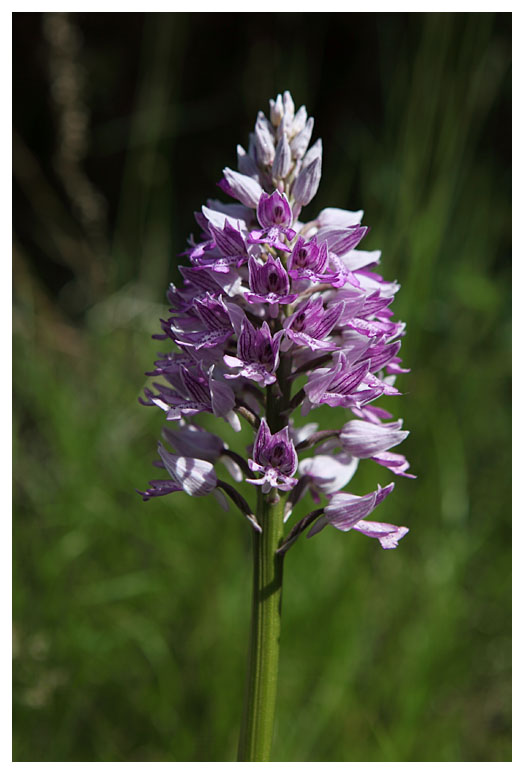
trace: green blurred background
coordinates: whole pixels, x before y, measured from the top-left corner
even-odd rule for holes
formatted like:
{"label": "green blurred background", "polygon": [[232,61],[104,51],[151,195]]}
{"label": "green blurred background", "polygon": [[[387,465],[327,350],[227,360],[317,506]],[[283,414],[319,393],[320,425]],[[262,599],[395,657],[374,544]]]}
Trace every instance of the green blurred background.
{"label": "green blurred background", "polygon": [[[221,195],[215,186],[224,165],[235,166],[235,143],[246,143],[258,109],[286,87],[316,120],[314,138],[324,138],[324,177],[308,216],[327,206],[365,209],[368,249],[383,248],[383,276],[403,283],[394,310],[408,327],[401,355],[413,370],[398,381],[405,395],[387,404],[413,432],[402,448],[419,478],[400,481],[377,517],[412,529],[396,551],[383,552],[376,541],[327,529],[312,541],[300,540],[286,560],[281,663],[274,761],[497,761],[510,759],[510,14],[222,14],[14,13],[14,37],[14,760],[228,761],[235,758],[244,679],[250,604],[250,529],[237,512],[221,513],[213,499],[191,500],[182,493],[143,504],[133,488],[146,486],[163,420],[162,412],[136,403],[159,345],[150,339],[166,309],[164,293],[191,231],[198,234],[192,215],[208,197]],[[359,495],[391,480],[389,471],[365,462],[352,484]],[[330,425],[347,417],[338,411],[318,418]],[[206,426],[222,434],[225,425],[207,418]]]}

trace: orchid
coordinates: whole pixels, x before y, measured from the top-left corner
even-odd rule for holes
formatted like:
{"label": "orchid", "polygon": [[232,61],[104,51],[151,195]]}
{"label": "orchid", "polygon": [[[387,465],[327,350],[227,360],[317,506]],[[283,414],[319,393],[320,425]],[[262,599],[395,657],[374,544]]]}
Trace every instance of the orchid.
{"label": "orchid", "polygon": [[287,427],[272,435],[265,419],[262,419],[254,442],[253,457],[248,463],[252,471],[263,473],[263,478],[246,480],[253,484],[262,486],[262,492],[269,492],[272,487],[287,491],[292,489],[297,482],[293,477],[298,465],[297,453],[293,444],[290,440]]}
{"label": "orchid", "polygon": [[[302,535],[312,538],[328,527],[377,539],[382,549],[395,549],[409,528],[367,519],[395,488],[393,482],[361,496],[347,490],[361,461],[368,459],[398,476],[412,478],[405,455],[390,450],[405,440],[409,433],[385,409],[371,404],[383,396],[399,396],[396,377],[405,373],[399,354],[405,323],[394,321],[391,306],[400,285],[385,280],[376,272],[382,252],[361,249],[370,228],[361,224],[364,212],[325,207],[314,219],[303,218],[302,211],[317,194],[322,170],[322,145],[319,139],[308,149],[315,123],[303,106],[296,111],[289,91],[270,101],[269,118],[260,111],[247,148],[237,147],[238,171],[225,167],[218,187],[236,202],[208,201],[195,216],[201,232],[197,241],[192,236],[185,254],[188,265],[180,265],[181,283],[168,288],[169,313],[154,338],[167,343],[168,352],[159,353],[141,403],[162,409],[168,425],[162,436],[173,452],[159,443],[156,466],[164,469],[168,478],[152,480],[141,495],[146,500],[182,492],[199,498],[212,494],[224,504],[227,496],[248,520],[254,535],[254,588],[249,676],[238,759],[261,762],[269,759],[274,708],[278,652],[280,599],[284,556]],[[208,413],[228,422],[236,432],[247,422],[255,436],[248,452],[230,450],[218,436],[199,426],[197,416]],[[320,429],[315,422],[296,423],[322,406],[345,409],[348,419],[340,428]],[[233,484],[218,477],[216,465],[224,465],[233,482],[253,484],[257,503],[250,506]],[[295,520],[298,504],[310,495],[317,507],[306,516]],[[284,535],[287,520],[296,521]]]}
{"label": "orchid", "polygon": [[290,248],[281,242],[281,236],[291,241],[296,233],[291,227],[293,219],[291,207],[285,195],[280,193],[276,190],[270,195],[262,193],[257,206],[257,218],[263,229],[259,231],[255,230],[250,233],[249,242],[253,244],[266,244],[287,252],[291,252]]}

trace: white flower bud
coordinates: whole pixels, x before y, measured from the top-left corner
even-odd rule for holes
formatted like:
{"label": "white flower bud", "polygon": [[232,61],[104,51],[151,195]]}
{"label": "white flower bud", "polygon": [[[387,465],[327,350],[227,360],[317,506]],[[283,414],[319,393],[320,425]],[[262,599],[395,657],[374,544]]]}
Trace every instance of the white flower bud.
{"label": "white flower bud", "polygon": [[321,158],[317,157],[307,165],[304,165],[295,181],[292,193],[296,203],[302,206],[307,205],[313,198],[317,192],[321,176]]}
{"label": "white flower bud", "polygon": [[304,167],[308,166],[313,160],[317,158],[322,159],[322,142],[320,138],[314,144],[308,151],[304,157],[303,162]]}
{"label": "white flower bud", "polygon": [[271,121],[274,127],[278,127],[282,119],[284,114],[284,110],[282,96],[280,93],[275,100],[270,99],[270,113]]}
{"label": "white flower bud", "polygon": [[303,130],[305,126],[307,118],[307,113],[304,105],[299,108],[299,109],[295,115],[291,127],[292,137]]}
{"label": "white flower bud", "polygon": [[275,157],[272,168],[272,174],[274,179],[284,179],[287,175],[291,166],[291,153],[290,146],[286,137],[283,135],[279,141],[276,150]]}
{"label": "white flower bud", "polygon": [[262,112],[259,112],[255,127],[255,141],[258,163],[262,166],[267,166],[273,163],[275,153],[275,148],[273,131],[271,125]]}
{"label": "white flower bud", "polygon": [[292,140],[290,146],[293,159],[299,159],[303,157],[310,141],[314,124],[314,118],[309,118],[304,127]]}

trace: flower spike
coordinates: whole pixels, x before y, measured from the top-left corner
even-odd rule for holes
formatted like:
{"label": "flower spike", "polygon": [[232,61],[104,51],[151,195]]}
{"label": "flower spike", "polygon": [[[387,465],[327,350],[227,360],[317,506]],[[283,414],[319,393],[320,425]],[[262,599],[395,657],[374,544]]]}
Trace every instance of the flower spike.
{"label": "flower spike", "polygon": [[[304,536],[311,538],[330,526],[343,533],[359,533],[377,540],[384,550],[395,549],[409,528],[368,519],[394,489],[393,482],[361,496],[352,492],[355,472],[366,459],[405,479],[413,478],[406,457],[396,449],[409,435],[388,411],[374,403],[380,398],[401,395],[395,381],[409,371],[398,357],[406,324],[394,319],[391,305],[400,286],[376,273],[382,251],[362,249],[370,228],[362,223],[363,211],[324,206],[315,218],[299,220],[302,208],[311,204],[320,186],[323,150],[321,139],[312,140],[314,122],[303,105],[297,109],[289,91],[270,101],[269,115],[259,112],[247,146],[237,146],[238,169],[224,168],[218,187],[232,201],[208,200],[194,216],[199,232],[189,239],[178,283],[171,283],[167,293],[169,308],[153,338],[163,343],[139,402],[162,409],[167,423],[156,466],[166,471],[166,479],[152,479],[140,494],[143,499],[214,496],[224,508],[231,502],[253,534],[254,560],[253,607],[249,674],[238,761],[269,761],[278,657],[283,556]],[[243,449],[229,449],[219,429],[224,420],[237,432],[243,423],[253,442]],[[325,417],[334,408],[348,415],[322,429],[310,413]],[[251,495],[240,491],[232,482],[251,485]],[[213,433],[201,426],[207,419],[213,421]],[[310,497],[315,510],[304,507]]]}
{"label": "flower spike", "polygon": [[[141,402],[162,409],[169,426],[162,435],[174,452],[160,446],[161,463],[170,479],[152,481],[141,494],[146,499],[181,492],[198,496],[217,491],[216,467],[224,466],[235,482],[244,478],[270,499],[293,491],[281,518],[285,520],[308,492],[320,507],[309,527],[311,536],[330,524],[340,530],[355,530],[377,538],[384,548],[394,547],[407,529],[366,521],[366,517],[391,490],[392,485],[361,497],[348,491],[355,469],[367,459],[400,477],[413,478],[404,455],[393,449],[407,438],[408,432],[375,402],[383,396],[400,395],[395,379],[409,371],[401,365],[399,352],[406,325],[395,321],[390,308],[399,285],[385,280],[376,271],[382,252],[361,249],[369,228],[362,224],[363,210],[325,207],[306,225],[297,219],[302,208],[312,202],[321,181],[323,147],[320,138],[312,142],[314,122],[303,106],[297,108],[287,90],[271,101],[268,115],[259,112],[247,146],[237,145],[238,170],[225,167],[218,187],[234,201],[208,200],[195,217],[202,236],[191,240],[185,253],[190,265],[180,266],[181,282],[167,290],[170,309],[155,337],[168,344],[167,351],[159,354]],[[228,422],[237,432],[246,421],[256,434],[250,458],[227,448],[218,431],[213,434],[196,424],[206,414]],[[308,422],[297,428],[291,414],[306,416],[321,406],[344,409],[351,415],[339,430],[325,431]],[[242,508],[256,529],[265,529],[253,506]]]}

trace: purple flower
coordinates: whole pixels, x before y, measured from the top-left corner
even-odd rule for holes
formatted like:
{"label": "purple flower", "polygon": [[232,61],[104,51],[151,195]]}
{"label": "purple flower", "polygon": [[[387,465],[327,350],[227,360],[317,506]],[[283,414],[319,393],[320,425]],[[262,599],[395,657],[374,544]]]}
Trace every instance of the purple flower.
{"label": "purple flower", "polygon": [[337,324],[344,310],[344,303],[332,305],[328,310],[324,310],[322,297],[308,300],[299,305],[296,312],[284,322],[286,335],[290,341],[299,346],[306,346],[313,350],[335,350],[338,346],[337,342],[326,339]]}
{"label": "purple flower", "polygon": [[209,494],[217,487],[217,478],[214,469],[213,464],[208,461],[189,457],[179,456],[169,453],[159,442],[158,451],[160,456],[166,470],[170,475],[178,490],[184,490],[187,494],[200,496]]}
{"label": "purple flower", "polygon": [[374,390],[367,389],[368,385],[364,381],[369,373],[369,361],[355,363],[342,350],[335,354],[335,362],[331,368],[321,368],[313,371],[305,387],[305,392],[310,405],[318,405],[324,403],[334,407],[338,406],[350,408],[372,400],[382,394],[381,387]]}
{"label": "purple flower", "polygon": [[250,233],[248,240],[251,244],[261,244],[265,243],[283,251],[292,252],[280,239],[283,234],[288,240],[292,240],[296,233],[290,226],[292,222],[292,211],[286,196],[276,190],[270,195],[262,193],[257,206],[257,218],[263,230],[255,230]]}
{"label": "purple flower", "polygon": [[[239,216],[234,225],[230,222],[227,214],[203,207],[202,214],[196,213],[196,219],[210,238],[198,244],[190,243],[190,248],[186,251],[195,267],[200,269],[211,268],[217,272],[228,273],[231,266],[239,266],[246,262],[248,257],[245,240],[242,233],[247,234],[246,222]],[[233,214],[246,217],[245,212],[246,208],[239,206],[231,205],[230,208],[240,208],[239,212],[235,210]]]}
{"label": "purple flower", "polygon": [[153,383],[158,392],[154,393],[148,388],[144,389],[146,400],[140,402],[146,405],[156,405],[165,411],[167,420],[180,420],[187,415],[191,416],[203,412],[209,412],[228,420],[234,430],[240,430],[240,423],[237,416],[232,411],[235,404],[235,399],[233,391],[229,385],[215,378],[213,365],[206,373],[199,364],[193,364],[189,367],[176,362],[172,368],[169,364],[164,371],[164,375],[169,384]]}
{"label": "purple flower", "polygon": [[262,473],[264,477],[257,479],[247,479],[246,481],[262,487],[262,492],[267,493],[273,487],[286,491],[291,490],[295,485],[297,481],[293,476],[297,469],[298,460],[294,445],[289,438],[289,430],[287,426],[276,434],[271,434],[266,420],[263,418],[258,429],[253,448],[253,459],[249,459],[248,464],[252,471]]}
{"label": "purple flower", "polygon": [[224,226],[221,230],[210,223],[209,228],[214,240],[215,246],[214,255],[208,255],[207,260],[212,267],[214,271],[226,273],[230,272],[230,267],[240,266],[248,260],[248,256],[245,242],[241,232],[226,221]]}
{"label": "purple flower", "polygon": [[359,521],[364,519],[391,493],[394,488],[394,483],[391,483],[384,488],[378,485],[377,490],[361,497],[348,493],[339,493],[333,496],[324,511],[324,515],[328,523],[340,530],[344,531],[348,531]]}
{"label": "purple flower", "polygon": [[231,379],[242,376],[265,385],[270,385],[276,381],[276,372],[279,361],[279,345],[283,332],[278,332],[273,338],[267,322],[265,321],[260,329],[256,329],[247,318],[243,319],[238,337],[237,356],[224,355],[224,361],[231,368],[239,368],[238,373],[224,375]]}
{"label": "purple flower", "polygon": [[315,523],[309,532],[308,538],[319,532],[328,524],[344,532],[354,529],[371,537],[377,537],[384,549],[391,549],[397,547],[399,540],[410,531],[405,527],[399,527],[385,523],[367,522],[366,518],[386,497],[394,488],[394,484],[392,483],[383,488],[379,485],[376,491],[360,497],[347,493],[339,493],[333,496],[324,510],[324,514]]}
{"label": "purple flower", "polygon": [[249,261],[249,282],[250,292],[246,293],[245,298],[250,302],[265,302],[273,305],[280,304],[289,304],[297,298],[297,294],[289,294],[290,284],[288,275],[281,263],[280,259],[275,259],[270,255],[264,264],[259,264],[251,255]]}
{"label": "purple flower", "polygon": [[[241,277],[225,274],[217,273],[208,267],[190,267],[180,266],[179,270],[184,280],[183,288],[177,288],[172,284],[169,288],[167,296],[173,312],[180,313],[191,311],[195,301],[204,298],[209,294],[215,298],[222,294],[226,296],[234,296],[241,290]],[[157,338],[162,338],[158,335],[153,336]]]}
{"label": "purple flower", "polygon": [[197,349],[214,347],[226,341],[232,333],[232,327],[226,307],[221,298],[217,299],[207,294],[201,299],[195,299],[191,309],[192,314],[182,318],[180,317],[170,319],[166,324],[165,328],[166,332],[177,344],[195,347]]}
{"label": "purple flower", "polygon": [[315,235],[311,240],[307,241],[301,236],[299,236],[293,249],[292,254],[288,263],[288,270],[289,274],[292,279],[307,279],[316,282],[326,282],[330,283],[339,279],[339,273],[327,272],[329,266],[327,242],[323,242],[320,246]]}

